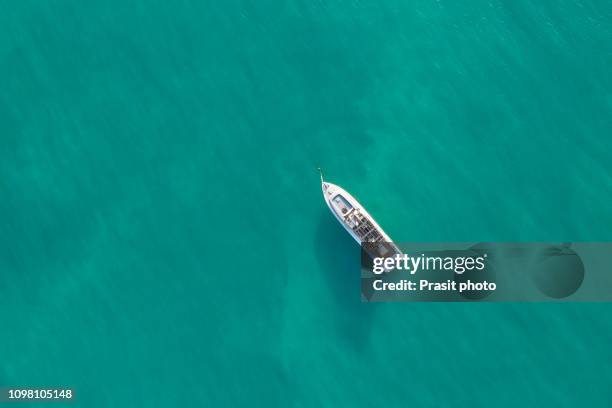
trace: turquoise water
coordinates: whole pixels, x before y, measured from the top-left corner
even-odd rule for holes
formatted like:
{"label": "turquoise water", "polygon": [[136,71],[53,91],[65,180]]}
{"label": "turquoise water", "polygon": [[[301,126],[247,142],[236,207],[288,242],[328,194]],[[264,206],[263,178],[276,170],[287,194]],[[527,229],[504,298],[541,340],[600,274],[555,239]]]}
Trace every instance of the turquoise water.
{"label": "turquoise water", "polygon": [[322,200],[316,166],[358,198],[396,241],[612,240],[612,3],[592,0],[441,1],[236,1],[22,1],[0,3],[0,322],[0,386],[74,386],[80,407],[254,406],[400,406],[609,407],[612,403],[612,306],[600,304],[360,304],[357,246],[335,221]]}

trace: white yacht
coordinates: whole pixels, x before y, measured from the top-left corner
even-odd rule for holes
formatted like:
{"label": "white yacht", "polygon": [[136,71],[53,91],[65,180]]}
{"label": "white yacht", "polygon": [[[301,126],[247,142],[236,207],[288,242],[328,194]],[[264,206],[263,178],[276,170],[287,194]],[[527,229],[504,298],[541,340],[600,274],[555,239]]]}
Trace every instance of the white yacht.
{"label": "white yacht", "polygon": [[[393,243],[391,239],[356,199],[344,189],[334,184],[325,181],[321,169],[318,169],[320,173],[324,199],[333,214],[353,238],[373,257],[391,257],[397,254],[402,254],[401,250]],[[363,245],[370,242],[371,244]]]}

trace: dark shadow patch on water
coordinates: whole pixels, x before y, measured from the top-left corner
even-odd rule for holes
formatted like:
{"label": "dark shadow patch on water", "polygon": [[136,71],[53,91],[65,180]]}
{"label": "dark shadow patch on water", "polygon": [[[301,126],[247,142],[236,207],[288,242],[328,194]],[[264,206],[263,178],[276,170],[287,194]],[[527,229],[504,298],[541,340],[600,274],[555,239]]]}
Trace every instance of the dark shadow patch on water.
{"label": "dark shadow patch on water", "polygon": [[356,349],[360,350],[367,346],[369,340],[371,323],[376,305],[362,302],[360,298],[360,247],[333,217],[330,213],[321,213],[314,239],[318,262],[320,266],[319,270],[323,275],[337,306],[335,310],[330,312],[334,313],[339,336]]}

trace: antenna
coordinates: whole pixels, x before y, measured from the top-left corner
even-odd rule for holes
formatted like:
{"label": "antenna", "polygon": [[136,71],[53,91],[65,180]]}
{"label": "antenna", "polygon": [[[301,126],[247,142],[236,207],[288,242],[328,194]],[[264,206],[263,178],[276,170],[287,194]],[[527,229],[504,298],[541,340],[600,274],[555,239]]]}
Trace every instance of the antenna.
{"label": "antenna", "polygon": [[324,181],[322,169],[319,167],[317,167],[317,169],[320,174],[321,182],[323,183]]}

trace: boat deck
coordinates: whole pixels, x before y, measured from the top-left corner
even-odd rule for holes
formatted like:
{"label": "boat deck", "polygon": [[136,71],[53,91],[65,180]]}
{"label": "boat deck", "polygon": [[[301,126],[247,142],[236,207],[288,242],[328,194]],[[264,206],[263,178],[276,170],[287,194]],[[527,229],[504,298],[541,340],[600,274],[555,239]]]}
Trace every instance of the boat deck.
{"label": "boat deck", "polygon": [[373,257],[391,257],[397,254],[401,254],[401,252],[394,243],[386,241],[388,240],[371,221],[357,210],[349,212],[346,216],[347,222],[358,237],[360,238],[362,247]]}
{"label": "boat deck", "polygon": [[371,222],[371,221],[358,211],[354,211],[353,213],[348,215],[348,217],[353,216],[357,221],[352,229],[360,238],[362,242],[381,242],[386,241],[384,237],[380,232]]}
{"label": "boat deck", "polygon": [[323,194],[326,201],[331,211],[350,233],[354,238],[370,256],[377,257],[389,257],[397,254],[401,254],[401,251],[390,239],[371,217],[350,194],[337,185],[324,181],[321,172],[321,179]]}

